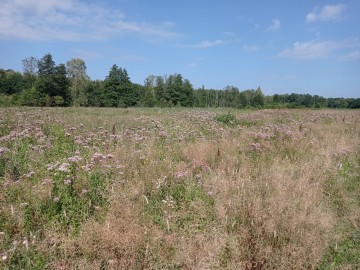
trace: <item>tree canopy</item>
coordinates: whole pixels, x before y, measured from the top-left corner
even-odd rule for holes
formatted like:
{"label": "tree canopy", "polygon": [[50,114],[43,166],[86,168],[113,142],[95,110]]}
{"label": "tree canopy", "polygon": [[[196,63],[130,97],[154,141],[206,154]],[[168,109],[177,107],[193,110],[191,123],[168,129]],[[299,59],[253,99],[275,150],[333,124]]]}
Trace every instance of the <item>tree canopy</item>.
{"label": "tree canopy", "polygon": [[240,91],[238,87],[230,85],[220,89],[205,89],[205,86],[195,90],[190,81],[178,73],[167,75],[149,75],[142,85],[132,82],[127,70],[114,64],[110,69],[105,79],[92,81],[86,72],[86,65],[84,60],[80,58],[73,58],[66,62],[66,65],[61,63],[57,65],[49,52],[41,58],[31,57],[22,60],[23,68],[23,73],[8,69],[0,69],[0,106],[22,105],[29,106],[81,106],[126,107],[138,106],[151,107],[155,106],[162,107],[171,107],[175,106],[188,107],[206,107],[253,108],[360,108],[360,99],[350,98],[325,98],[317,95],[290,93],[292,94],[277,94],[265,96],[260,86],[255,89],[249,89]]}

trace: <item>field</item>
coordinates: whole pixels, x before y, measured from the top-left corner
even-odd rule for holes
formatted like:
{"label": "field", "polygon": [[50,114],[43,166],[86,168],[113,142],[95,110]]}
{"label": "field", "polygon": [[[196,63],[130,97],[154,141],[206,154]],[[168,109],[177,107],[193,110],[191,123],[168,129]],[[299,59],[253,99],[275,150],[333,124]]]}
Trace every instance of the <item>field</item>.
{"label": "field", "polygon": [[360,110],[271,110],[249,111],[217,109],[180,109],[28,108],[0,109],[0,269],[302,269],[360,269]]}

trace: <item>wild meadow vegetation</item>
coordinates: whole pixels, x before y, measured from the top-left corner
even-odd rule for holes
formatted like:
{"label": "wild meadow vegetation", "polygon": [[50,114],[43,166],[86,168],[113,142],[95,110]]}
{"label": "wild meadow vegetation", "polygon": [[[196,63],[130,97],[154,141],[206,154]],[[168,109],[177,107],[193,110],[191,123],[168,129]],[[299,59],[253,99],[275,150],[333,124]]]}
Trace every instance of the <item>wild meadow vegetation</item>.
{"label": "wild meadow vegetation", "polygon": [[277,110],[243,111],[231,109],[89,108],[0,108],[0,269],[255,269],[360,269],[360,112],[356,110]]}

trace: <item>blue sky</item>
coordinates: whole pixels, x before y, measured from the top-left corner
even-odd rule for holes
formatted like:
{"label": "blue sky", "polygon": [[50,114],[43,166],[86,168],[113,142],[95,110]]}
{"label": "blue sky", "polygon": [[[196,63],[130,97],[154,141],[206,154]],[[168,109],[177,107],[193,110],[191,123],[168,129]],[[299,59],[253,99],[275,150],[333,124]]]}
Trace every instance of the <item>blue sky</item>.
{"label": "blue sky", "polygon": [[87,72],[91,79],[104,79],[113,64],[126,68],[133,82],[142,84],[147,76],[179,73],[191,81],[194,87],[221,89],[228,85],[233,85],[242,90],[260,87],[266,95],[278,93],[307,93],[330,97],[360,97],[360,1],[356,0],[343,1],[317,0],[290,1],[286,0],[259,0],[255,1],[235,0],[184,0],[180,1],[116,0],[101,1],[69,0],[1,0],[0,19],[0,68],[22,71],[21,60],[31,56],[39,58],[50,52],[56,63],[65,63],[72,58],[83,58],[87,66]]}

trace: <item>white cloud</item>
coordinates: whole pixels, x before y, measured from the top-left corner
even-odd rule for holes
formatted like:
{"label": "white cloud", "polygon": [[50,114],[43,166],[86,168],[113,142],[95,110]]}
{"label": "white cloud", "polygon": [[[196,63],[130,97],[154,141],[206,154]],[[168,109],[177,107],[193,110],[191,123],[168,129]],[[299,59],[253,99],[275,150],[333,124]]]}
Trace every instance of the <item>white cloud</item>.
{"label": "white cloud", "polygon": [[316,9],[312,12],[306,15],[306,23],[310,23],[318,21],[332,21],[337,20],[341,18],[342,14],[346,7],[347,6],[340,3],[339,4],[333,5],[327,5],[323,6],[320,10]]}
{"label": "white cloud", "polygon": [[290,49],[285,49],[276,56],[278,57],[302,60],[324,59],[332,56],[334,52],[341,49],[348,48],[360,47],[360,43],[358,39],[349,39],[342,41],[322,41],[314,40],[306,42],[295,42]]}
{"label": "white cloud", "polygon": [[167,21],[154,24],[133,21],[126,19],[124,14],[118,10],[114,10],[95,4],[90,4],[84,1],[66,0],[3,0],[0,12],[0,39],[46,40],[57,40],[70,41],[83,40],[104,39],[125,34],[133,34],[145,38],[155,40],[159,40],[179,38],[181,35],[171,30],[173,23]]}
{"label": "white cloud", "polygon": [[354,51],[353,51],[347,54],[343,57],[344,60],[353,61],[360,60],[360,51],[358,50]]}
{"label": "white cloud", "polygon": [[253,52],[257,51],[261,48],[255,45],[245,45],[241,48],[244,48],[242,49],[246,51]]}
{"label": "white cloud", "polygon": [[308,42],[296,42],[294,43],[292,48],[283,51],[278,55],[281,57],[287,58],[298,59],[308,60],[326,58],[329,54],[334,48],[335,44],[332,42],[325,41],[325,42],[310,41]]}
{"label": "white cloud", "polygon": [[275,18],[275,19],[272,20],[272,23],[267,29],[268,32],[274,32],[278,31],[281,27],[281,23],[280,20]]}
{"label": "white cloud", "polygon": [[220,45],[221,45],[225,42],[222,40],[218,39],[213,41],[205,40],[207,41],[202,41],[196,44],[186,46],[184,47],[197,48],[208,48]]}

